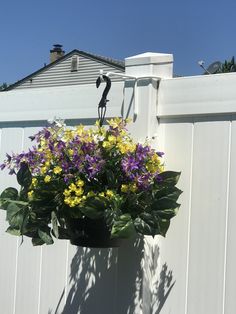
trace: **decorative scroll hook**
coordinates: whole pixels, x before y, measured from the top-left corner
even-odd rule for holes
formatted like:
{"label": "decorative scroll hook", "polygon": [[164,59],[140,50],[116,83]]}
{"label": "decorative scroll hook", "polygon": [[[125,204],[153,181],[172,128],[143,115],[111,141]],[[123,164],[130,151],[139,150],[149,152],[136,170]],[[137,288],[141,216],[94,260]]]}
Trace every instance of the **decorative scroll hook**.
{"label": "decorative scroll hook", "polygon": [[96,82],[96,86],[98,89],[103,79],[106,83],[106,86],[102,94],[102,97],[98,105],[98,116],[100,124],[101,127],[103,124],[106,112],[106,105],[109,100],[108,101],[107,96],[111,87],[111,81],[109,77],[105,75],[101,75],[97,78]]}

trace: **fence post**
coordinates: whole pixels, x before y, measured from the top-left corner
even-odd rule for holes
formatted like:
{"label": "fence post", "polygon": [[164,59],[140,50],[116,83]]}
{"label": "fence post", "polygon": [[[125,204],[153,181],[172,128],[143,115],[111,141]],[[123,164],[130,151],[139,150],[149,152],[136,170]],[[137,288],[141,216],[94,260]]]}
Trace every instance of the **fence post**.
{"label": "fence post", "polygon": [[[129,130],[134,137],[139,141],[143,141],[147,138],[154,140],[151,143],[155,146],[158,127],[157,110],[158,91],[160,80],[164,78],[173,78],[173,54],[151,53],[144,53],[139,55],[133,56],[125,59],[125,67],[127,76],[139,78],[140,79],[128,79],[125,83],[125,94],[123,110],[123,116],[132,118],[134,122],[130,125]],[[162,306],[163,300],[160,300],[158,290],[159,277],[161,272],[161,268],[159,260],[160,249],[159,249],[157,237],[154,240],[151,236],[146,236],[144,242],[143,268],[142,291],[142,314],[158,313]],[[163,141],[158,137],[162,134],[158,134],[157,142]],[[135,81],[137,85],[135,86]]]}
{"label": "fence post", "polygon": [[149,52],[126,58],[125,61],[125,65],[126,75],[137,78],[136,80],[132,79],[126,80],[125,85],[125,94],[123,112],[122,111],[124,117],[131,117],[134,122],[130,127],[130,132],[139,140],[143,141],[147,137],[152,138],[156,132],[157,126],[157,101],[159,80],[163,78],[172,78],[173,74],[173,54],[152,53]]}

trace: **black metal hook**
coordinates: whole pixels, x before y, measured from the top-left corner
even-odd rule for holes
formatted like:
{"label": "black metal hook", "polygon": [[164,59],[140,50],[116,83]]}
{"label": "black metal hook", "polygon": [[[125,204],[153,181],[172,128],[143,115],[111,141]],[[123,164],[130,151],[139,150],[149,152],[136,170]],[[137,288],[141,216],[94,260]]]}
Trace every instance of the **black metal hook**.
{"label": "black metal hook", "polygon": [[102,79],[106,82],[106,86],[102,94],[102,97],[98,105],[98,114],[100,125],[101,127],[103,124],[106,112],[106,105],[109,100],[108,101],[107,96],[111,87],[111,81],[109,77],[105,75],[101,75],[103,76],[99,76],[96,81],[96,87],[98,88],[100,85],[102,81]]}

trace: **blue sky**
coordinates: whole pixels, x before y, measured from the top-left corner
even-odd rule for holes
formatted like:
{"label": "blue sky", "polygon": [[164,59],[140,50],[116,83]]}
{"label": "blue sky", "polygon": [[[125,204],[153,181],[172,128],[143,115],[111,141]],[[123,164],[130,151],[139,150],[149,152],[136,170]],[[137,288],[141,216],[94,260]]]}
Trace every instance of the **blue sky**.
{"label": "blue sky", "polygon": [[209,65],[212,61],[230,59],[235,53],[236,0],[215,1],[211,0],[204,0],[193,1],[189,0],[169,1],[150,0],[140,1],[123,0],[115,1],[102,0],[98,1],[60,0],[42,0],[38,1],[30,0],[9,0],[1,3],[0,16],[1,42],[0,57],[0,82],[12,83],[37,70],[49,61],[49,50],[55,42],[63,45],[66,52],[76,49],[118,59],[149,51],[153,52],[174,53],[174,73],[181,75],[200,75],[202,71],[197,64],[197,60],[205,60],[205,64]]}

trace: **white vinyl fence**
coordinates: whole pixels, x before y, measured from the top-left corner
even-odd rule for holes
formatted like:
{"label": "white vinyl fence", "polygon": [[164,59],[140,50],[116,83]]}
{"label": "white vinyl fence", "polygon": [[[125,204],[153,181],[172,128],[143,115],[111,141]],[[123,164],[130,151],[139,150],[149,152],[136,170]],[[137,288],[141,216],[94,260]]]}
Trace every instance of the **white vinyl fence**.
{"label": "white vinyl fence", "polygon": [[[235,292],[236,262],[235,242],[236,234],[235,190],[236,186],[236,89],[236,74],[225,74],[194,77],[171,78],[172,56],[159,54],[145,54],[126,59],[126,75],[142,78],[135,82],[130,77],[125,83],[119,82],[113,83],[109,98],[107,117],[126,115],[133,117],[134,121],[130,128],[131,133],[140,140],[149,137],[154,147],[164,151],[166,168],[182,172],[179,187],[184,191],[179,200],[182,205],[178,214],[173,220],[166,238],[157,237],[153,239],[149,237],[135,241],[125,241],[120,248],[110,249],[85,249],[71,245],[66,241],[59,240],[53,246],[33,247],[26,237],[21,245],[21,239],[5,234],[6,225],[4,212],[0,212],[0,313],[5,314],[127,314],[235,314],[236,302]],[[0,93],[0,144],[0,159],[4,160],[6,152],[26,150],[31,145],[28,136],[33,134],[55,116],[66,119],[69,125],[80,123],[91,125],[97,117],[97,106],[103,88],[97,90],[93,85],[12,91]],[[10,185],[16,186],[14,178],[1,171],[0,176],[0,190]]]}

